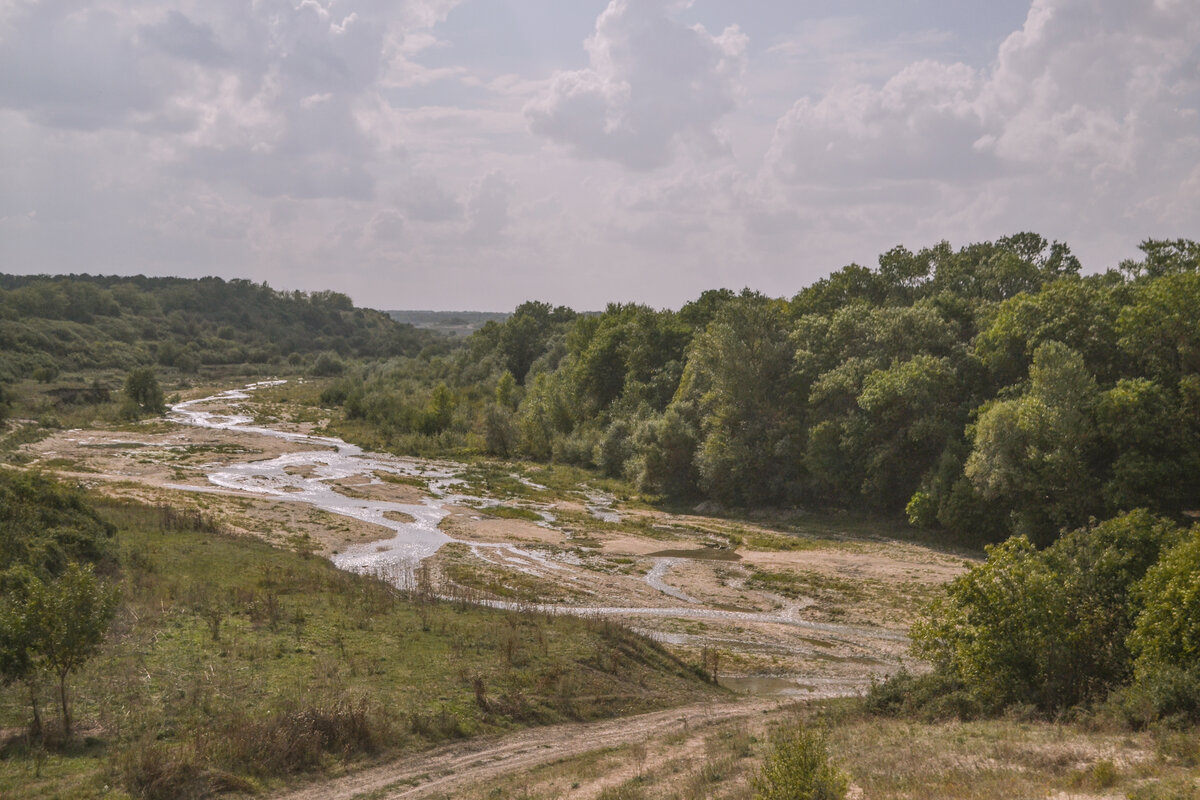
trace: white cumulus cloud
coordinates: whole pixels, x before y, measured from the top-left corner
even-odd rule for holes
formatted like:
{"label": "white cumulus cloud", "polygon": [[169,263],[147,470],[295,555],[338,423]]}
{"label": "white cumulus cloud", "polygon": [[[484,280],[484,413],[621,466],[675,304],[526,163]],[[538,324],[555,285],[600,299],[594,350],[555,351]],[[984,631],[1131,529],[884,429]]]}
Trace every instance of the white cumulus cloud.
{"label": "white cumulus cloud", "polygon": [[576,154],[584,157],[609,159],[642,171],[669,163],[678,144],[685,142],[715,153],[726,147],[716,123],[736,107],[740,81],[745,65],[746,38],[734,25],[714,36],[700,25],[688,26],[677,18],[683,4],[669,0],[613,0],[597,20],[594,34],[585,43],[590,63],[588,69],[556,72],[546,89],[526,106],[525,112],[533,132],[568,146]]}

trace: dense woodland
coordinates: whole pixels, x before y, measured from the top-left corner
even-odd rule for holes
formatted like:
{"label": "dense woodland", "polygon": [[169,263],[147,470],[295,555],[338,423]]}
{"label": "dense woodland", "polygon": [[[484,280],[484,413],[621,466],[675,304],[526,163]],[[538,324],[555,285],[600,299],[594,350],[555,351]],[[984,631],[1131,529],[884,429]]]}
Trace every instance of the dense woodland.
{"label": "dense woodland", "polygon": [[616,304],[595,315],[529,301],[503,323],[489,323],[455,352],[422,358],[379,361],[351,370],[324,394],[374,445],[418,453],[480,453],[573,463],[634,480],[642,491],[674,501],[709,500],[726,507],[778,506],[904,514],[917,526],[944,528],[970,540],[998,541],[1015,532],[1046,546],[1062,531],[1139,507],[1176,518],[1200,505],[1200,247],[1188,240],[1145,242],[1143,259],[1086,277],[1068,248],[1031,233],[954,249],[946,242],[914,253],[900,246],[881,256],[877,269],[849,265],[785,301],[752,292],[710,291],[677,311]]}

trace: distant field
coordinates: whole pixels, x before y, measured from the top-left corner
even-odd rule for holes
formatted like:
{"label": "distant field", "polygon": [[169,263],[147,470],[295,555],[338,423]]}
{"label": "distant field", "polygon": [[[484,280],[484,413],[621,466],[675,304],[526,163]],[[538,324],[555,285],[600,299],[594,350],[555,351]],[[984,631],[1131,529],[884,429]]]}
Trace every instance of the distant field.
{"label": "distant field", "polygon": [[512,315],[505,312],[453,311],[408,310],[389,310],[384,312],[397,322],[412,325],[417,328],[427,329],[448,335],[467,336],[481,328],[489,321],[502,322]]}

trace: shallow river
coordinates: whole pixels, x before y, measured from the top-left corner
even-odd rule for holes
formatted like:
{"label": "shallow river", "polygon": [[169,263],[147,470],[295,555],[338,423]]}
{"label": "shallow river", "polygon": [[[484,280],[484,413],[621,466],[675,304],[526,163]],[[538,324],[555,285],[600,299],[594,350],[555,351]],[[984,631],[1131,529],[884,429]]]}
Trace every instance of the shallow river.
{"label": "shallow river", "polygon": [[[182,424],[279,438],[312,448],[264,460],[229,465],[209,472],[210,491],[234,490],[310,505],[325,511],[378,525],[393,531],[392,538],[348,547],[331,558],[340,568],[379,575],[399,584],[411,585],[414,568],[452,539],[437,527],[448,514],[447,505],[486,507],[499,501],[458,493],[465,482],[455,477],[462,465],[367,452],[338,438],[291,432],[254,424],[252,417],[228,411],[259,387],[278,385],[284,381],[268,381],[173,405],[169,418]],[[743,624],[766,623],[813,631],[825,639],[860,648],[867,642],[903,642],[906,637],[888,629],[811,622],[801,619],[794,607],[777,612],[742,612],[710,608],[688,594],[667,584],[663,578],[677,560],[663,557],[656,560],[644,580],[664,596],[663,606],[537,605],[546,612],[642,618],[684,618]],[[374,483],[384,483],[376,474],[416,477],[426,482],[432,495],[418,504],[352,498],[335,490],[330,482],[362,475]],[[506,566],[541,574],[572,570],[569,564],[556,562],[539,552],[510,544],[464,542],[478,555],[489,550]],[[608,521],[619,520],[610,497],[589,494],[587,508],[595,517]],[[411,522],[387,518],[388,512],[398,512]],[[493,600],[486,605],[510,608],[513,604]],[[179,485],[180,489],[205,491],[199,487]]]}

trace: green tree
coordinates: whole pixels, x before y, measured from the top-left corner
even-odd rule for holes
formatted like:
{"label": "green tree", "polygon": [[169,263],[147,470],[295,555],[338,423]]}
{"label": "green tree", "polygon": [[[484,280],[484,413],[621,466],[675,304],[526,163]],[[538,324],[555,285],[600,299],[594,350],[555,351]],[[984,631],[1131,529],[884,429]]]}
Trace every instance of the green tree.
{"label": "green tree", "polygon": [[1028,538],[1019,536],[987,548],[988,559],[952,581],[943,597],[937,598],[911,632],[914,652],[966,685],[985,708],[998,709],[1010,703],[1042,699],[1039,693],[1047,678],[1046,632],[1062,630],[1065,617],[1058,580]]}
{"label": "green tree", "polygon": [[660,416],[655,416],[642,421],[634,435],[634,472],[640,489],[647,492],[660,493],[675,500],[693,496],[697,490],[695,455],[698,445],[699,433],[694,420],[696,414],[694,406],[684,403],[675,403]]}
{"label": "green tree", "polygon": [[726,305],[708,327],[692,341],[687,365],[677,401],[695,401],[700,412],[701,440],[696,459],[702,489],[714,499],[732,505],[752,505],[784,501],[796,484],[802,444],[799,437],[797,413],[799,405],[793,387],[792,365],[794,353],[781,303],[749,293]]}
{"label": "green tree", "polygon": [[1136,657],[1140,668],[1159,666],[1192,667],[1200,661],[1200,525],[1194,525],[1181,541],[1165,553],[1146,574],[1137,591],[1142,606],[1129,639],[1129,645]]}
{"label": "green tree", "polygon": [[1090,699],[1098,699],[1129,678],[1133,662],[1126,643],[1143,603],[1135,588],[1163,552],[1179,540],[1181,531],[1169,520],[1154,516],[1144,510],[1135,510],[1065,535],[1043,554],[1047,565],[1058,582],[1065,616],[1061,629],[1045,631],[1043,649],[1048,655],[1045,685],[1039,688],[1044,704],[1055,707],[1069,706]]}
{"label": "green tree", "polygon": [[1078,354],[1058,342],[1047,342],[1035,351],[1028,392],[1018,399],[994,402],[985,409],[974,429],[973,448],[964,469],[986,498],[1000,499],[1015,517],[1017,531],[1034,537],[1041,543],[1050,543],[1059,529],[1078,526],[1099,508],[1099,488],[1092,462],[1095,439],[1093,410],[1098,397],[1097,385]]}
{"label": "green tree", "polygon": [[157,414],[165,412],[164,396],[153,369],[149,368],[139,368],[130,372],[127,377],[124,388],[125,396],[143,412]]}
{"label": "green tree", "polygon": [[91,657],[104,639],[117,607],[117,591],[97,578],[91,565],[72,563],[63,574],[48,583],[33,582],[26,610],[34,621],[37,655],[57,679],[64,735],[70,736],[72,727],[67,687],[67,678]]}
{"label": "green tree", "polygon": [[21,682],[26,684],[32,712],[31,733],[39,737],[42,730],[37,676],[39,647],[42,639],[42,631],[39,618],[30,605],[30,598],[43,589],[39,579],[27,565],[17,564],[0,574],[0,667],[0,686]]}

